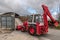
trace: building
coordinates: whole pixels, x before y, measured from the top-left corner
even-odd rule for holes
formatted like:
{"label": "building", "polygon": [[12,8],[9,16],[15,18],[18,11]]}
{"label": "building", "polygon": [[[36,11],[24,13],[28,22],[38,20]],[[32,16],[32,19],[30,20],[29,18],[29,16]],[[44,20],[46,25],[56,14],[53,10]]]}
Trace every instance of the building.
{"label": "building", "polygon": [[15,13],[11,12],[6,12],[8,13],[4,13],[0,14],[0,28],[3,29],[14,29],[15,27]]}

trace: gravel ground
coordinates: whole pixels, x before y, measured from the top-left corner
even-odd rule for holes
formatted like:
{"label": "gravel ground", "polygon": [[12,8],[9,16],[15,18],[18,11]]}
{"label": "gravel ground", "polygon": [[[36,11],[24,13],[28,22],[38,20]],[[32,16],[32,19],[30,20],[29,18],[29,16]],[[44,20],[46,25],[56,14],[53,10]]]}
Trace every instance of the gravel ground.
{"label": "gravel ground", "polygon": [[[52,29],[49,28],[49,31],[46,35],[34,36],[31,35],[26,32],[15,31],[8,33],[0,33],[0,40],[60,40],[60,30]],[[17,20],[20,20],[16,18],[15,21],[16,21],[15,26],[21,23],[18,22],[21,22]]]}
{"label": "gravel ground", "polygon": [[48,34],[44,35],[37,36],[33,36],[29,34],[26,32],[14,31],[10,33],[0,33],[0,40],[60,40],[60,30],[53,29],[49,29],[49,30]]}

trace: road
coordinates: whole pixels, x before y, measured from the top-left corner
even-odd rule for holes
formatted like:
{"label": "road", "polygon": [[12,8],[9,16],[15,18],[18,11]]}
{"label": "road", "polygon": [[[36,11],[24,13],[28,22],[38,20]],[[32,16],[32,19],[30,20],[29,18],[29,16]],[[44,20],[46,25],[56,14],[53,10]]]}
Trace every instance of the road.
{"label": "road", "polygon": [[14,31],[10,33],[0,34],[0,40],[60,40],[60,30],[52,29],[49,28],[49,30],[48,34],[44,35],[37,36],[33,36],[27,33],[27,32],[15,31]]}

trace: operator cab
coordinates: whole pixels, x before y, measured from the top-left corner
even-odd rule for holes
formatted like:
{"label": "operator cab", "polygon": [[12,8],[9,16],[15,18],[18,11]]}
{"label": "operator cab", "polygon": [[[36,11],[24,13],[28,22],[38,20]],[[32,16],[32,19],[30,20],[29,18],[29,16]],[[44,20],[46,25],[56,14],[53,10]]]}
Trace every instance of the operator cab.
{"label": "operator cab", "polygon": [[29,24],[36,24],[36,22],[40,23],[40,25],[44,25],[43,16],[39,14],[33,15],[35,14],[31,15],[30,14],[28,21]]}

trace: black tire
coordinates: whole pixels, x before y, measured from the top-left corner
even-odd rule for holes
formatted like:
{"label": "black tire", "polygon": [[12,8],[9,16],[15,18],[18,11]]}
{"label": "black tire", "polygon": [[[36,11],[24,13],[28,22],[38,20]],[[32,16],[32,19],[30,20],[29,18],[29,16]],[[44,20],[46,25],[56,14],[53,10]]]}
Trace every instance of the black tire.
{"label": "black tire", "polygon": [[[35,28],[32,26],[30,26],[28,30],[28,32],[30,35],[35,35],[36,33],[36,28]],[[34,32],[33,34],[30,32],[30,29],[33,28]]]}

